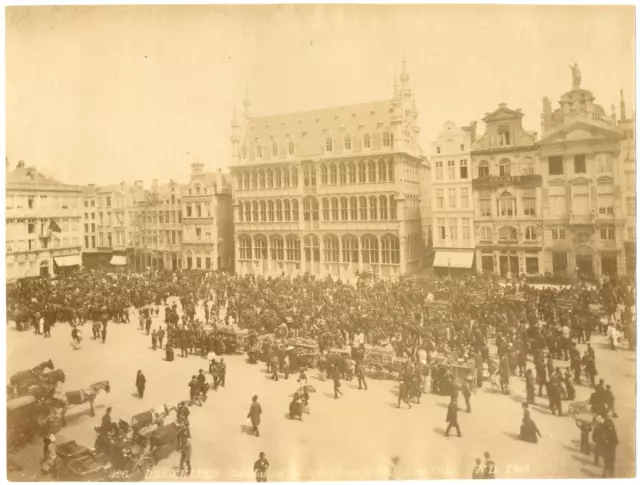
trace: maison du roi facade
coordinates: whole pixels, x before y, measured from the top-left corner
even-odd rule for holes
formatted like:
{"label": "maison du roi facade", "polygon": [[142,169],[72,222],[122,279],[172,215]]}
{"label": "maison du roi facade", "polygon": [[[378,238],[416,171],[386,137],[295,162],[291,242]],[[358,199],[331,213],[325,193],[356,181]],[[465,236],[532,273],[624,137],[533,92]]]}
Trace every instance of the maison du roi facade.
{"label": "maison du roi facade", "polygon": [[368,272],[384,277],[394,277],[419,270],[424,262],[430,221],[422,211],[428,177],[428,165],[419,145],[418,113],[405,65],[391,100],[258,118],[251,115],[251,103],[245,98],[243,121],[233,118],[231,139],[233,154],[232,172],[235,231],[235,269],[238,274],[256,273],[264,276],[308,273],[349,279],[359,272]]}

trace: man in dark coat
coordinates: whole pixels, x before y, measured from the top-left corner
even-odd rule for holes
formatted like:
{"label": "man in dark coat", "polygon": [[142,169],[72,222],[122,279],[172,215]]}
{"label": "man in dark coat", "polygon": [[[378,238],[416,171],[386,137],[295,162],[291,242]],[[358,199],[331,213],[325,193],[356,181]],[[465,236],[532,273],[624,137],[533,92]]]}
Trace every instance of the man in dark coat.
{"label": "man in dark coat", "polygon": [[546,368],[543,363],[539,363],[536,369],[538,385],[539,385],[538,397],[542,397],[542,390],[546,387],[547,383],[547,377]]}
{"label": "man in dark coat", "polygon": [[458,410],[457,399],[452,398],[449,404],[446,418],[446,422],[448,423],[447,429],[445,431],[445,436],[448,437],[450,432],[452,428],[455,428],[459,437],[462,436],[459,425],[458,420]]}
{"label": "man in dark coat", "polygon": [[535,403],[535,383],[532,369],[527,369],[525,374],[526,386],[526,402],[531,404]]}
{"label": "man in dark coat", "polygon": [[165,332],[163,327],[160,327],[157,332],[157,337],[159,346],[162,350],[163,346],[163,341],[165,336]]}
{"label": "man in dark coat", "polygon": [[253,433],[254,431],[255,436],[259,437],[260,435],[259,431],[259,427],[261,419],[261,415],[262,411],[260,403],[258,403],[258,396],[254,395],[252,399],[252,403],[248,412],[247,416],[251,421],[252,427]]}
{"label": "man in dark coat", "polygon": [[368,391],[368,387],[365,378],[365,372],[363,363],[360,361],[357,362],[355,371],[358,381],[359,389],[362,389],[362,386],[364,386],[364,389]]}
{"label": "man in dark coat", "polygon": [[142,372],[141,370],[138,370],[136,378],[136,386],[139,396],[140,400],[141,399],[143,398],[146,385],[146,378]]}
{"label": "man in dark coat", "polygon": [[463,381],[461,387],[461,391],[463,396],[465,400],[466,407],[466,411],[467,413],[471,413],[471,405],[470,401],[471,397],[471,390],[470,386],[469,381],[473,379],[471,375],[470,375],[464,380]]}
{"label": "man in dark coat", "polygon": [[[181,453],[180,470],[183,475],[187,477],[191,475],[191,463],[190,463],[192,451],[191,440],[187,437],[182,444]],[[183,472],[186,465],[186,474]]]}

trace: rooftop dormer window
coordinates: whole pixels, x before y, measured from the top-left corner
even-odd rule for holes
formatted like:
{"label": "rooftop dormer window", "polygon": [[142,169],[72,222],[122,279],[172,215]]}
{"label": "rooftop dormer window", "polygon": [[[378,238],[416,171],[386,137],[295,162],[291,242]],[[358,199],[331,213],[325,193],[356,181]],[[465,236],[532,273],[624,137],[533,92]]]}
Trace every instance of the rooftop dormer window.
{"label": "rooftop dormer window", "polygon": [[344,138],[344,146],[346,150],[351,150],[351,137],[348,135],[347,134]]}
{"label": "rooftop dormer window", "polygon": [[507,146],[511,144],[509,128],[508,127],[503,125],[499,125],[498,128],[498,145],[501,146]]}
{"label": "rooftop dormer window", "polygon": [[326,144],[325,147],[327,152],[332,152],[333,148],[333,142],[331,138],[329,136],[326,140]]}
{"label": "rooftop dormer window", "polygon": [[288,151],[289,155],[293,155],[295,151],[294,144],[293,142],[289,142],[288,147]]}
{"label": "rooftop dormer window", "polygon": [[272,145],[271,149],[272,153],[272,156],[277,156],[278,154],[278,147],[276,142],[275,141],[271,143],[273,144]]}
{"label": "rooftop dormer window", "polygon": [[371,138],[369,134],[365,134],[363,138],[364,147],[366,148],[370,148],[371,146]]}
{"label": "rooftop dormer window", "polygon": [[386,131],[383,135],[383,146],[386,147],[390,147],[391,145],[391,137],[389,133],[387,132]]}

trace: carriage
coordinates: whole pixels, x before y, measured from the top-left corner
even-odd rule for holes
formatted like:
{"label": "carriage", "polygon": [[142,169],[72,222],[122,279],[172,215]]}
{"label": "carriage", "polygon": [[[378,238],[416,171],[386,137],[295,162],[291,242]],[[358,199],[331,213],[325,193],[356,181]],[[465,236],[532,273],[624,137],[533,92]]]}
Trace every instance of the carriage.
{"label": "carriage", "polygon": [[365,344],[364,359],[364,363],[365,369],[370,376],[374,378],[388,378],[393,375],[394,350],[381,347],[373,347]]}
{"label": "carriage", "polygon": [[248,332],[231,328],[220,328],[215,331],[214,337],[213,350],[216,355],[231,354],[244,350],[247,342]]}
{"label": "carriage", "polygon": [[318,359],[320,355],[318,343],[314,340],[310,339],[296,338],[292,338],[287,341],[288,347],[287,346],[292,371],[296,371],[302,367],[311,368],[315,367]]}

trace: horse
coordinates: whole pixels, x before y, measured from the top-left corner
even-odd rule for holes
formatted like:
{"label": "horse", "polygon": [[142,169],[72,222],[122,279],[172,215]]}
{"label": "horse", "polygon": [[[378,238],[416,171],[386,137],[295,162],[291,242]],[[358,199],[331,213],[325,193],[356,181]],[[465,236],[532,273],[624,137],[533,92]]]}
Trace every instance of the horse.
{"label": "horse", "polygon": [[109,381],[100,381],[90,385],[86,388],[74,391],[65,392],[63,395],[61,394],[54,396],[54,398],[58,405],[62,410],[61,418],[63,425],[66,425],[66,414],[70,407],[84,404],[89,402],[90,406],[90,415],[95,417],[94,402],[100,391],[104,390],[107,394],[111,390]]}
{"label": "horse", "polygon": [[66,378],[64,371],[59,369],[46,373],[44,373],[39,376],[35,376],[28,380],[24,381],[13,387],[13,391],[11,394],[17,397],[25,395],[31,395],[39,399],[54,392],[59,383],[64,383]]}
{"label": "horse", "polygon": [[43,374],[44,370],[47,369],[54,370],[54,365],[51,359],[42,362],[36,366],[30,369],[21,371],[15,374],[10,377],[9,382],[11,386],[17,386],[23,382],[37,377]]}

